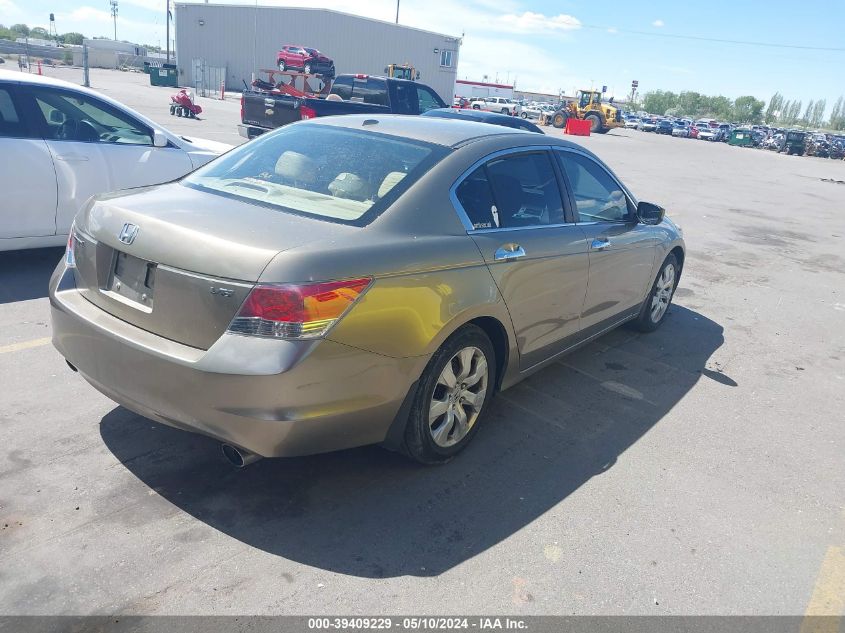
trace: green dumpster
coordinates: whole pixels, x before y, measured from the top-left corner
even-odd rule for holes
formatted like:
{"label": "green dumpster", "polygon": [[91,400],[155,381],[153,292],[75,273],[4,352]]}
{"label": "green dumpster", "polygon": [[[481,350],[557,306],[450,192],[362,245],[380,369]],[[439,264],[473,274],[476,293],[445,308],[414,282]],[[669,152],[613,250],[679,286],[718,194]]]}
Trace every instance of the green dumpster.
{"label": "green dumpster", "polygon": [[732,131],[728,143],[730,145],[748,147],[752,146],[753,139],[751,129],[747,128],[737,128]]}
{"label": "green dumpster", "polygon": [[175,65],[169,64],[164,64],[160,67],[149,67],[150,83],[153,86],[176,87],[178,86],[178,72]]}

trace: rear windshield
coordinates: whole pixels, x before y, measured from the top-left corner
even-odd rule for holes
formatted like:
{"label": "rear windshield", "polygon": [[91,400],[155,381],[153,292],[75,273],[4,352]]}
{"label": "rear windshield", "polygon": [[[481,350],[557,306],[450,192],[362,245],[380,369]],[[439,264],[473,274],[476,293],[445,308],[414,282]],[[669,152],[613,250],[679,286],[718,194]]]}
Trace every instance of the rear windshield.
{"label": "rear windshield", "polygon": [[340,223],[363,226],[379,215],[425,172],[449,152],[445,147],[366,131],[306,123],[287,126],[233,150],[183,179],[183,185],[220,195],[253,202],[282,211]]}

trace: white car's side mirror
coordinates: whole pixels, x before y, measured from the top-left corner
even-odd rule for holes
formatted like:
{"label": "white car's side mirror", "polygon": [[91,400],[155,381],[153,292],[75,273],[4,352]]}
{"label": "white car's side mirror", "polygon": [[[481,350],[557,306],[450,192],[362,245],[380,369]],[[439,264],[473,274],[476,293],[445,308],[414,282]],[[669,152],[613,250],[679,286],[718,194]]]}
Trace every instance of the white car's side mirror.
{"label": "white car's side mirror", "polygon": [[168,139],[162,131],[158,130],[153,130],[153,146],[159,148],[166,147],[168,143]]}

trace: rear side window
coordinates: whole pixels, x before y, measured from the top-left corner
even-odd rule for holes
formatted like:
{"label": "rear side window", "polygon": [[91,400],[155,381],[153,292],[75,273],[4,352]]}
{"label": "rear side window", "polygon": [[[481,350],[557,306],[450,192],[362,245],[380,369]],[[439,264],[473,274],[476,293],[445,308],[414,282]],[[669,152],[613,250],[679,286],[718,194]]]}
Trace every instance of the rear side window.
{"label": "rear side window", "polygon": [[28,132],[19,115],[11,96],[9,89],[0,86],[0,137],[11,137],[20,138],[32,136]]}
{"label": "rear side window", "polygon": [[406,189],[448,152],[446,147],[362,130],[341,128],[319,124],[294,124],[265,135],[246,145],[242,145],[185,178],[182,185],[288,212],[362,227],[389,207]]}
{"label": "rear side window", "polygon": [[331,93],[336,94],[344,100],[350,100],[352,95],[352,77],[343,77],[336,80],[332,86]]}
{"label": "rear side window", "polygon": [[561,166],[568,178],[581,222],[626,222],[631,213],[626,195],[621,187],[606,170],[593,160],[576,153],[557,151]]}
{"label": "rear side window", "polygon": [[387,102],[386,83],[382,80],[371,78],[362,79],[354,78],[352,88],[351,100],[374,105],[379,105],[388,106]]}
{"label": "rear side window", "polygon": [[477,169],[458,185],[455,194],[474,229],[532,227],[564,223],[562,200],[553,166],[547,153],[543,152],[509,155],[494,159]]}

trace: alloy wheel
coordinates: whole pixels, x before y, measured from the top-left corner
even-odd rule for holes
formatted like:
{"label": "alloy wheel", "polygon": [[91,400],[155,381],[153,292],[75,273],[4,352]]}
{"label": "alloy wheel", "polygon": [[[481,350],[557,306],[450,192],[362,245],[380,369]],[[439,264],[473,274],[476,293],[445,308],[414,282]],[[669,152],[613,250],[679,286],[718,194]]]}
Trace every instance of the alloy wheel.
{"label": "alloy wheel", "polygon": [[490,372],[485,354],[478,347],[470,346],[458,351],[445,365],[435,385],[429,408],[429,429],[433,440],[437,446],[444,448],[453,446],[462,440],[472,428],[480,414],[485,400]]}
{"label": "alloy wheel", "polygon": [[659,322],[667,310],[673,294],[675,281],[675,267],[671,264],[666,264],[657,280],[651,304],[650,311],[651,318],[654,323]]}

